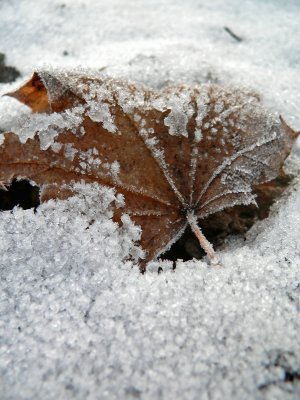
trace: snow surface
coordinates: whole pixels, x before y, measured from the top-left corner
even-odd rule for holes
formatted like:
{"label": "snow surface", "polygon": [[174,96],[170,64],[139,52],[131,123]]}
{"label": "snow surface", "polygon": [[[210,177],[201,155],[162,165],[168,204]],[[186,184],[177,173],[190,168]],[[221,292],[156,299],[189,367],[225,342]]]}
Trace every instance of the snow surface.
{"label": "snow surface", "polygon": [[[141,275],[134,263],[122,261],[129,255],[138,256],[141,250],[134,244],[140,233],[124,215],[122,230],[111,221],[110,204],[115,201],[121,206],[122,199],[114,193],[91,185],[78,187],[78,195],[64,202],[50,202],[39,207],[38,211],[17,209],[0,213],[0,399],[174,399],[300,399],[300,185],[297,178],[289,191],[274,207],[271,217],[255,225],[245,238],[228,238],[226,249],[220,255],[224,268],[211,268],[203,261],[178,262],[174,273],[169,262],[153,263],[145,275]],[[300,40],[300,6],[298,0],[248,1],[140,1],[42,0],[1,0],[0,5],[0,51],[6,54],[7,64],[15,66],[23,75],[13,84],[0,84],[0,94],[12,91],[37,68],[47,66],[63,68],[78,67],[100,70],[118,78],[128,78],[158,88],[169,84],[214,82],[248,87],[260,92],[268,108],[282,115],[295,130],[300,130]],[[27,108],[4,96],[0,101],[0,130],[6,130],[21,112],[26,119]],[[286,164],[289,171],[299,176],[300,168],[300,141]],[[227,26],[244,40],[238,43],[223,28]],[[61,128],[66,120],[56,119],[57,127]],[[163,273],[156,273],[161,265]]]}

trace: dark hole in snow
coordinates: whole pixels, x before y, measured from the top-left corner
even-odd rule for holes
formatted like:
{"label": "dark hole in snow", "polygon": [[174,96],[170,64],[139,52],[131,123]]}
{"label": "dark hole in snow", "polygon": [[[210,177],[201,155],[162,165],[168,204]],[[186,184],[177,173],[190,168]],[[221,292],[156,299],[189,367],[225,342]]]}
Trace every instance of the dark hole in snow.
{"label": "dark hole in snow", "polygon": [[300,380],[300,372],[294,371],[285,371],[284,381],[287,382],[293,382],[297,380]]}
{"label": "dark hole in snow", "polygon": [[[293,386],[299,388],[300,380],[300,375],[299,364],[297,361],[297,355],[293,352],[288,352],[280,350],[274,350],[269,352],[268,356],[269,360],[265,364],[266,368],[268,371],[268,375],[271,375],[271,378],[267,378],[265,382],[258,386],[258,389],[262,391],[267,391],[270,387],[276,386],[284,392],[290,392]],[[279,369],[283,370],[283,375],[278,377],[278,373],[275,371]]]}
{"label": "dark hole in snow", "polygon": [[13,180],[12,184],[7,187],[7,191],[3,190],[0,190],[0,210],[12,210],[15,206],[19,206],[24,209],[36,208],[40,204],[39,191],[39,187],[33,185],[26,180]]}
{"label": "dark hole in snow", "polygon": [[2,53],[0,53],[0,82],[3,83],[7,83],[15,81],[20,75],[20,72],[15,68],[11,66],[6,66],[5,63],[5,55]]}
{"label": "dark hole in snow", "polygon": [[127,388],[126,387],[125,392],[129,399],[130,398],[135,398],[139,399],[141,397],[142,393],[143,392],[139,390],[132,386],[131,386]]}

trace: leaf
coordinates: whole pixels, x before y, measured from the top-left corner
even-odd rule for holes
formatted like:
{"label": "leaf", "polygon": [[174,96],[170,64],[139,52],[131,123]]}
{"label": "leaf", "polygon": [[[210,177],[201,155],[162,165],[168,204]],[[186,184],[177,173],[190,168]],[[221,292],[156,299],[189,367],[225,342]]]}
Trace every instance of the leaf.
{"label": "leaf", "polygon": [[[255,203],[255,195],[251,189],[274,179],[279,173],[296,137],[296,133],[282,120],[270,114],[261,106],[259,97],[254,92],[211,85],[171,87],[157,91],[113,79],[83,75],[40,72],[34,74],[31,80],[17,91],[9,94],[30,107],[34,113],[23,117],[12,127],[12,132],[4,134],[3,143],[0,147],[0,181],[9,184],[16,178],[28,178],[41,187],[41,201],[51,198],[67,198],[71,193],[71,183],[82,179],[115,188],[125,199],[124,211],[142,228],[141,247],[145,250],[146,256],[141,268],[144,269],[147,262],[158,257],[178,239],[189,223],[210,258],[216,259],[213,249],[202,233],[197,223],[207,216],[229,207]],[[115,220],[120,221],[120,211],[116,210]]]}

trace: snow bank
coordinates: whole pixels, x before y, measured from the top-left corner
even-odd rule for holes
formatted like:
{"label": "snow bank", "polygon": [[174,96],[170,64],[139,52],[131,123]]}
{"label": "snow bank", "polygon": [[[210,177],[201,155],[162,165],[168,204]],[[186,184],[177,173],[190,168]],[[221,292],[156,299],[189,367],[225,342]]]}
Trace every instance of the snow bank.
{"label": "snow bank", "polygon": [[[120,231],[110,219],[109,211],[90,215],[90,205],[85,201],[98,195],[100,211],[114,200],[113,193],[98,192],[94,187],[87,198],[82,194],[67,201],[50,202],[41,206],[36,213],[19,209],[1,214],[1,329],[0,386],[1,398],[25,399],[30,398],[103,398],[229,398],[298,398],[300,391],[298,376],[300,365],[299,319],[300,303],[300,242],[299,185],[284,207],[266,225],[254,240],[250,237],[247,244],[220,254],[225,268],[210,268],[202,261],[178,262],[174,273],[168,263],[154,263],[144,276],[130,263],[122,263],[122,257],[130,252],[138,251],[133,244],[139,233],[133,226],[127,226]],[[159,265],[165,270],[157,275]],[[95,222],[90,224],[91,217],[96,217]]]}

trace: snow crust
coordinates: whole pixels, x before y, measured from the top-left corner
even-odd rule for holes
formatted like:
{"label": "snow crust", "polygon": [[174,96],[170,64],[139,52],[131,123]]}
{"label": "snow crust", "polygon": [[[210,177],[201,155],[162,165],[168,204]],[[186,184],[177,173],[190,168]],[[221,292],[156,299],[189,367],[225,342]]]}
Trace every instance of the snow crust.
{"label": "snow crust", "polygon": [[[300,187],[298,178],[287,193],[274,207],[271,217],[255,225],[245,238],[229,238],[220,257],[224,268],[211,268],[203,261],[178,262],[174,273],[170,261],[152,263],[145,275],[140,274],[134,260],[142,253],[135,243],[141,233],[125,214],[122,218],[122,228],[112,222],[111,203],[116,202],[122,208],[122,198],[112,191],[92,185],[77,185],[77,195],[66,201],[50,202],[39,207],[37,211],[16,209],[0,214],[0,398],[5,399],[175,399],[300,399]],[[22,78],[12,84],[0,84],[0,95],[15,90],[34,70],[47,67],[101,69],[101,73],[140,82],[155,88],[176,84],[212,83],[249,87],[263,96],[265,104],[275,113],[280,113],[295,130],[300,130],[299,20],[300,9],[298,1],[235,1],[150,1],[118,0],[95,2],[89,0],[45,1],[38,3],[32,0],[2,0],[0,4],[0,52],[6,53],[7,63],[21,70]],[[12,121],[18,121],[14,127],[25,140],[33,134],[31,123],[41,124],[44,148],[48,147],[65,124],[77,124],[78,115],[31,116],[28,108],[7,97],[0,98],[0,133],[12,129]],[[98,113],[93,100],[101,94],[96,92],[88,99],[90,116],[101,122],[116,135],[111,111]],[[122,90],[123,112],[131,112],[135,103],[145,101],[140,93],[133,99],[131,92]],[[300,140],[285,166],[297,176],[300,172]],[[166,119],[171,134],[177,134],[186,124],[172,113]],[[82,168],[87,169],[87,160],[97,161],[97,154],[82,154]],[[224,25],[230,28],[244,40],[238,43],[224,30]],[[170,99],[170,104],[186,106],[186,99]],[[203,94],[198,103],[205,112],[206,98]],[[108,166],[110,173],[118,174],[118,164]],[[74,149],[66,147],[65,153],[74,158]],[[200,127],[204,115],[199,114],[196,123]],[[222,112],[224,106],[220,101],[215,111]],[[194,139],[200,141],[202,133],[199,129]]]}
{"label": "snow crust", "polygon": [[[299,183],[289,198],[274,216],[262,225],[253,228],[245,245],[234,246],[220,255],[224,268],[210,268],[204,261],[178,262],[174,273],[169,262],[153,263],[145,276],[129,262],[123,263],[121,259],[130,252],[140,251],[133,245],[139,234],[126,217],[121,231],[110,219],[109,204],[116,199],[113,192],[90,186],[82,187],[78,195],[66,201],[50,202],[41,206],[36,213],[19,209],[1,214],[1,326],[0,388],[2,398],[24,399],[29,398],[112,398],[219,398],[298,399],[300,391],[299,381],[289,381],[286,377],[299,372],[300,286],[299,267],[300,244]],[[100,208],[91,207],[96,197]],[[157,275],[160,266],[164,271]]]}

